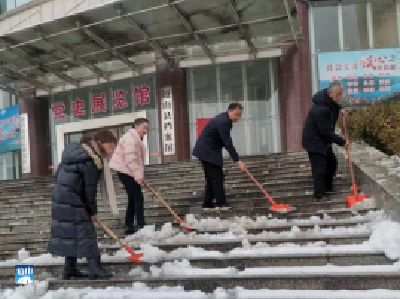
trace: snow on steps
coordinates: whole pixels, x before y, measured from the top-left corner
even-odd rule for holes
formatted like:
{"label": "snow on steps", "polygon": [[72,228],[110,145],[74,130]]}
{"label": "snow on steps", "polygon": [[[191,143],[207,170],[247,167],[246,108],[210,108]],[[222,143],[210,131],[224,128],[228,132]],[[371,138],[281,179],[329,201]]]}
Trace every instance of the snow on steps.
{"label": "snow on steps", "polygon": [[137,299],[174,299],[178,298],[183,299],[400,299],[400,291],[384,290],[352,291],[351,290],[341,291],[311,290],[270,290],[266,289],[254,290],[248,290],[238,287],[228,290],[218,288],[214,291],[210,293],[206,293],[198,291],[186,291],[181,287],[177,286],[173,287],[169,287],[165,286],[152,289],[142,283],[135,283],[129,288],[124,288],[110,287],[104,290],[95,290],[88,288],[79,290],[73,289],[60,289],[56,291],[50,291],[46,293],[48,282],[43,281],[34,285],[20,287],[18,291],[9,291],[5,294],[5,298],[32,299],[40,298],[45,299],[126,299],[134,298]]}
{"label": "snow on steps", "polygon": [[[141,268],[124,260],[124,253],[115,246],[105,245],[112,256],[104,256],[106,266],[119,274],[111,281],[49,281],[51,289],[74,286],[80,288],[78,292],[85,295],[76,298],[169,298],[167,294],[174,298],[311,298],[325,296],[351,298],[370,298],[385,298],[372,291],[353,293],[338,293],[327,291],[318,294],[317,290],[352,289],[398,289],[399,270],[398,264],[391,262],[385,255],[394,260],[400,258],[396,250],[396,237],[388,232],[398,231],[399,227],[389,227],[388,223],[375,229],[370,223],[359,218],[358,226],[350,222],[351,217],[342,217],[344,223],[333,223],[327,227],[314,223],[315,228],[298,223],[281,223],[276,219],[277,225],[268,224],[270,230],[276,230],[256,235],[243,232],[246,228],[225,223],[225,229],[230,229],[226,234],[219,231],[206,235],[187,235],[175,233],[167,238],[146,237],[146,234],[126,239],[131,244],[140,245],[150,261],[143,264]],[[340,195],[343,202],[330,204],[306,204],[295,214],[306,216],[302,212],[322,215],[321,209],[341,208],[345,206],[343,195]],[[287,160],[283,163],[275,162],[275,166],[296,166],[296,160],[302,155],[280,155]],[[50,299],[60,298],[67,299],[74,298],[71,289],[62,295],[62,289],[58,295],[48,292],[44,298]],[[59,264],[37,267],[42,269],[58,276],[63,267]],[[131,284],[136,281],[143,281],[150,287],[182,285],[187,292],[183,292],[182,288],[146,289],[143,284]],[[265,290],[256,293],[237,288],[238,285],[249,289],[289,289],[281,292]],[[397,299],[398,294],[380,290],[379,294],[387,294]],[[88,286],[102,289],[100,291],[82,290]],[[297,289],[315,289],[310,293],[295,291]],[[1,267],[5,276],[12,267]],[[129,286],[128,291],[115,288],[116,286]],[[287,180],[292,176],[279,174],[282,180]],[[277,232],[278,228],[287,226],[287,231]],[[175,178],[181,175],[177,164]],[[349,210],[337,212],[349,216]],[[373,266],[365,264],[369,257]],[[222,283],[224,289],[218,289],[218,283]],[[208,228],[215,226],[210,219]],[[189,244],[202,248],[189,248]],[[197,291],[188,293],[189,290],[200,290],[205,293]],[[368,241],[372,230],[374,236]],[[173,189],[174,185],[170,183],[169,188]],[[32,295],[20,298],[33,298]],[[300,227],[310,229],[301,231]],[[374,260],[377,256],[382,262]],[[211,248],[214,252],[204,251]],[[185,250],[177,248],[186,246]],[[363,273],[362,278],[356,277]],[[300,243],[296,245],[287,242]],[[42,291],[46,292],[45,285]],[[313,241],[317,243],[306,244]]]}

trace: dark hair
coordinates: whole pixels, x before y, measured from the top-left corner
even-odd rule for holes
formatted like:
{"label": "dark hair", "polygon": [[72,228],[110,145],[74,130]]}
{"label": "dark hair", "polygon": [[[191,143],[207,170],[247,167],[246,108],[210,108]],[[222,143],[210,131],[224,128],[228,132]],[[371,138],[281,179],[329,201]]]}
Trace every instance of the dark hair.
{"label": "dark hair", "polygon": [[133,123],[132,128],[136,128],[135,127],[142,124],[143,123],[149,123],[148,119],[144,118],[137,118],[136,120],[135,118],[134,125]]}
{"label": "dark hair", "polygon": [[228,110],[230,111],[234,110],[239,109],[243,110],[243,108],[241,104],[239,103],[232,103],[228,106]]}
{"label": "dark hair", "polygon": [[88,143],[89,142],[93,140],[96,142],[107,143],[112,143],[117,144],[117,139],[111,131],[107,130],[101,130],[97,132],[96,133],[93,138],[87,135],[83,136],[82,137],[80,140],[80,144]]}

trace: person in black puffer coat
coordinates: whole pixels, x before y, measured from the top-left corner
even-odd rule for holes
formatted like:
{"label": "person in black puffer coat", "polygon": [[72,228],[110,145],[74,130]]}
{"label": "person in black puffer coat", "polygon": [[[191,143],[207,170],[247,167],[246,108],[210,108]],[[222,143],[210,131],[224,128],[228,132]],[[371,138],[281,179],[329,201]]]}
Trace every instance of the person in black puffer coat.
{"label": "person in black puffer coat", "polygon": [[337,160],[332,149],[332,143],[342,146],[347,150],[349,146],[343,138],[335,134],[335,127],[340,111],[345,117],[345,110],[337,103],[342,99],[343,89],[341,83],[336,80],[330,84],[328,88],[322,90],[315,94],[312,100],[313,104],[306,119],[302,135],[302,146],[308,153],[311,165],[314,184],[314,201],[318,202],[323,201],[330,201],[328,194],[333,192],[333,179],[335,175],[337,167]]}
{"label": "person in black puffer coat", "polygon": [[[89,137],[83,137],[80,143],[71,143],[64,150],[55,177],[56,182],[53,190],[51,212],[52,210],[51,236],[48,247],[49,253],[65,257],[64,279],[89,277],[94,278],[109,278],[113,276],[102,268],[100,264],[100,255],[94,223],[97,219],[97,205],[96,196],[98,183],[103,166],[103,159],[112,155],[117,142],[116,138],[109,130],[103,130],[96,133],[93,139]],[[89,269],[89,275],[81,273],[77,268],[77,258],[87,258]]]}

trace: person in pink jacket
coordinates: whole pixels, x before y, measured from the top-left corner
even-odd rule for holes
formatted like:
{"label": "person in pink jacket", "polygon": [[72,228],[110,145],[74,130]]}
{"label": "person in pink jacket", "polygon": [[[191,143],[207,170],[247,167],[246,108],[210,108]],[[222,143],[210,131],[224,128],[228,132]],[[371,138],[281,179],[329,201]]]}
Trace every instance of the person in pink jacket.
{"label": "person in pink jacket", "polygon": [[122,136],[118,143],[110,162],[110,168],[116,170],[119,179],[124,186],[128,196],[128,203],[126,211],[125,226],[125,234],[128,235],[133,234],[137,231],[134,228],[134,216],[136,216],[137,229],[141,229],[145,226],[144,209],[144,198],[141,187],[144,177],[145,153],[145,147],[143,143],[143,137],[147,134],[149,122],[144,118],[137,118],[130,130]]}

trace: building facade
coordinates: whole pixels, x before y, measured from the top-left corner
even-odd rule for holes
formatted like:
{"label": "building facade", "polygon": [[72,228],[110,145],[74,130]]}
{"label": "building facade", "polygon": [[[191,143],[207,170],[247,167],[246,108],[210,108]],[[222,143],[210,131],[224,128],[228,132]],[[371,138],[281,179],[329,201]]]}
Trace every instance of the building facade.
{"label": "building facade", "polygon": [[[311,103],[312,80],[314,75],[310,56],[309,1],[271,0],[267,2],[220,0],[212,3],[200,3],[194,0],[160,1],[36,0],[8,4],[5,15],[0,15],[0,39],[4,49],[0,50],[0,121],[4,113],[5,120],[1,122],[1,134],[5,136],[0,139],[0,180],[49,175],[52,165],[58,164],[62,150],[69,143],[79,141],[83,134],[92,134],[101,128],[109,128],[119,139],[130,127],[137,116],[145,117],[150,120],[150,131],[145,141],[147,145],[147,164],[164,163],[192,159],[191,152],[201,127],[212,117],[226,110],[229,103],[239,102],[245,107],[242,120],[233,126],[232,137],[240,156],[301,150],[301,127]],[[7,116],[18,111],[19,119]],[[20,6],[13,10],[12,5]]]}
{"label": "building facade", "polygon": [[312,87],[313,93],[324,87],[332,80],[342,81],[345,93],[343,104],[349,106],[363,105],[372,101],[384,101],[385,99],[398,98],[400,94],[400,51],[399,47],[400,41],[400,1],[396,0],[358,0],[356,1],[310,1],[309,16],[310,47],[311,53],[312,77]]}

